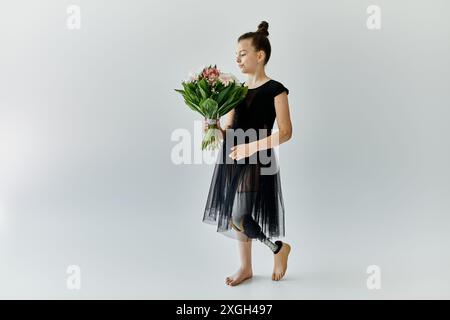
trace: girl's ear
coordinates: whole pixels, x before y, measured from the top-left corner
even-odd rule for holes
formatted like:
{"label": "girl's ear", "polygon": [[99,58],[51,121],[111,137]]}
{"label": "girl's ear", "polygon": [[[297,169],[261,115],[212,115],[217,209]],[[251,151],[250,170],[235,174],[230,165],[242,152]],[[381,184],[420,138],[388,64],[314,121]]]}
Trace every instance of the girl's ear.
{"label": "girl's ear", "polygon": [[259,50],[258,53],[258,59],[261,59],[259,60],[264,61],[264,57],[265,53],[263,50]]}

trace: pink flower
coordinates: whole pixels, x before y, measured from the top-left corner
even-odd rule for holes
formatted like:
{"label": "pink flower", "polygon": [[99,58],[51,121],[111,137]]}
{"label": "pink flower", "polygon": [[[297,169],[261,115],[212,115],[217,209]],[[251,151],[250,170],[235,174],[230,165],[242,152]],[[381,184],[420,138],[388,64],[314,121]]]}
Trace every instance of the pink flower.
{"label": "pink flower", "polygon": [[203,69],[202,74],[203,77],[211,84],[212,84],[218,79],[220,75],[220,71],[216,66],[212,67],[211,66]]}

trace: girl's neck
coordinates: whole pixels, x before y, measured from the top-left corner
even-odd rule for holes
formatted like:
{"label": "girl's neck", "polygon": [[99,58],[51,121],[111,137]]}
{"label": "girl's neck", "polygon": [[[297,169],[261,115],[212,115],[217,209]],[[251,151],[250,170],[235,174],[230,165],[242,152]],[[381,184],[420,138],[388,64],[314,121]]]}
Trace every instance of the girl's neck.
{"label": "girl's neck", "polygon": [[253,73],[254,74],[249,74],[247,78],[246,85],[250,87],[255,87],[260,85],[264,83],[270,79],[265,73],[263,69],[262,71]]}

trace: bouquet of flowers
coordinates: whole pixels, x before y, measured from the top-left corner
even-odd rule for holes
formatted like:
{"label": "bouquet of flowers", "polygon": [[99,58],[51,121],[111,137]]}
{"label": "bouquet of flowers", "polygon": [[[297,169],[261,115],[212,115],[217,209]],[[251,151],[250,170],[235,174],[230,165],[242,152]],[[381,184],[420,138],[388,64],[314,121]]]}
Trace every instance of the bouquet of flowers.
{"label": "bouquet of flowers", "polygon": [[205,67],[200,73],[192,73],[187,81],[182,81],[183,90],[179,89],[174,89],[182,95],[187,106],[205,117],[208,124],[205,134],[202,141],[202,150],[213,150],[218,148],[222,137],[222,133],[217,126],[217,122],[221,116],[225,115],[244,99],[248,91],[247,87],[242,85],[236,77],[229,73],[222,73],[217,67],[217,65]]}

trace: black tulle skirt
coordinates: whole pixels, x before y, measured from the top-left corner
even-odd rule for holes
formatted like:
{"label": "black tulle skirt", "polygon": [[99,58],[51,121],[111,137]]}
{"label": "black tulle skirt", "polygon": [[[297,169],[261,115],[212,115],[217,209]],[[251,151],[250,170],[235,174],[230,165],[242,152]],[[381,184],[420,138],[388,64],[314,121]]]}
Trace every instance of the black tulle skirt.
{"label": "black tulle skirt", "polygon": [[248,237],[233,225],[232,214],[251,214],[253,218],[258,224],[265,235],[269,239],[285,237],[285,223],[284,206],[281,185],[280,171],[275,150],[271,148],[257,152],[250,157],[238,160],[233,160],[228,156],[231,152],[231,146],[237,145],[236,141],[228,143],[226,137],[221,145],[214,168],[203,217],[203,222],[217,226],[217,232],[234,239],[244,241],[250,241],[256,239]]}

